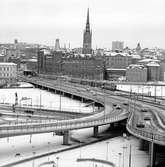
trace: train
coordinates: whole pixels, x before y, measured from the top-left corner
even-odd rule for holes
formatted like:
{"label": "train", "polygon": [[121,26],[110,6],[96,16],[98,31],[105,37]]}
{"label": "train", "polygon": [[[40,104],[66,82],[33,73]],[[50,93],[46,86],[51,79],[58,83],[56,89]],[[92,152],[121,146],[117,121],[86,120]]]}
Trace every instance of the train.
{"label": "train", "polygon": [[88,79],[76,78],[65,76],[48,75],[42,74],[38,74],[40,75],[38,76],[43,78],[55,80],[58,79],[70,82],[71,83],[75,83],[83,85],[89,85],[87,86],[97,87],[108,90],[112,91],[116,91],[117,89],[117,85],[111,81],[103,80],[92,80]]}
{"label": "train", "polygon": [[86,85],[94,87],[98,87],[104,89],[112,91],[116,91],[117,87],[115,83],[109,81],[101,80],[92,80],[84,79],[74,78],[70,78],[69,82],[74,83],[80,84],[82,85]]}

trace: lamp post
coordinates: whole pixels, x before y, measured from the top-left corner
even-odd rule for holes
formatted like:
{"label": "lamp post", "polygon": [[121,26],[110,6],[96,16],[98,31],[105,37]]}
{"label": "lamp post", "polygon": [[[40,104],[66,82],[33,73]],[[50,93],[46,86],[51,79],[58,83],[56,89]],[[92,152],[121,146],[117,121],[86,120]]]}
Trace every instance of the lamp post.
{"label": "lamp post", "polygon": [[106,159],[108,162],[108,152],[109,150],[108,149],[109,141],[107,141],[106,144]]}
{"label": "lamp post", "polygon": [[61,112],[61,78],[59,78],[60,80],[60,93],[59,91],[60,95],[60,104],[59,109]]}
{"label": "lamp post", "polygon": [[103,97],[104,99],[103,98],[104,102],[104,122],[105,120],[105,84],[104,82],[102,86],[103,92]]}
{"label": "lamp post", "polygon": [[124,150],[128,148],[125,146],[121,147],[123,148],[123,167],[124,167],[124,163],[125,157]]}
{"label": "lamp post", "polygon": [[118,167],[120,167],[121,161],[121,157],[122,153],[118,153],[119,157],[119,162]]}
{"label": "lamp post", "polygon": [[57,163],[57,167],[59,166],[59,157],[56,157]]}
{"label": "lamp post", "polygon": [[131,163],[132,157],[131,156],[132,152],[131,143],[130,145],[129,158],[129,167],[131,167],[131,165],[132,161]]}
{"label": "lamp post", "polygon": [[79,141],[80,153],[79,157],[81,160],[81,141]]}
{"label": "lamp post", "polygon": [[48,142],[48,163],[49,161],[49,148],[50,142]]}
{"label": "lamp post", "polygon": [[41,105],[42,101],[41,90],[40,91],[40,113],[41,111]]}
{"label": "lamp post", "polygon": [[33,160],[32,167],[36,166],[35,165],[35,161],[34,157],[36,153],[37,152],[33,151]]}

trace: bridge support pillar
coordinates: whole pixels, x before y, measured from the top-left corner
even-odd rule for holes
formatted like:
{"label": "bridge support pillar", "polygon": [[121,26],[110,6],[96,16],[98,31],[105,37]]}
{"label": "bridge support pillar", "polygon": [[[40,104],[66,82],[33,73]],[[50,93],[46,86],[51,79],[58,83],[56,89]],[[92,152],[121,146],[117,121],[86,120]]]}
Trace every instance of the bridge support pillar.
{"label": "bridge support pillar", "polygon": [[148,141],[142,140],[144,139],[140,139],[140,143],[139,148],[140,150],[147,151],[149,146],[149,145]]}
{"label": "bridge support pillar", "polygon": [[149,162],[150,160],[149,165],[151,167],[155,167],[155,161],[156,155],[155,150],[155,146],[154,142],[150,142],[149,145],[149,151],[150,157]]}
{"label": "bridge support pillar", "polygon": [[63,138],[63,145],[69,145],[69,131],[64,131]]}
{"label": "bridge support pillar", "polygon": [[93,132],[93,136],[96,137],[98,137],[98,132],[99,134],[98,130],[98,126],[94,126]]}
{"label": "bridge support pillar", "polygon": [[82,104],[84,100],[83,99],[82,97],[81,100]]}
{"label": "bridge support pillar", "polygon": [[114,129],[115,125],[114,127],[114,123],[111,123],[110,125],[110,129]]}

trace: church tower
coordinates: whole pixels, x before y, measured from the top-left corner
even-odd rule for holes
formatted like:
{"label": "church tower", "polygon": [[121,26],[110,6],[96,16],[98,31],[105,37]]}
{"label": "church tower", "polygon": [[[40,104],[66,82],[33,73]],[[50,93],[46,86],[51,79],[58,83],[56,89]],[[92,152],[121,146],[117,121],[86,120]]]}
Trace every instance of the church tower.
{"label": "church tower", "polygon": [[89,15],[89,9],[88,7],[87,16],[86,27],[84,31],[83,38],[83,48],[82,53],[85,54],[91,54],[92,52],[92,31],[90,30]]}

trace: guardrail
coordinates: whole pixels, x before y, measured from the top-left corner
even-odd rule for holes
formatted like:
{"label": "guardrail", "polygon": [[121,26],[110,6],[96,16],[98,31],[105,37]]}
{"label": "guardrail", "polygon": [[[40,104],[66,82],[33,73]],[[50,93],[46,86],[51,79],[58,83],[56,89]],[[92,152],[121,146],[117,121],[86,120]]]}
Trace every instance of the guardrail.
{"label": "guardrail", "polygon": [[87,120],[82,118],[75,120],[69,120],[57,122],[37,123],[33,123],[29,125],[25,124],[15,125],[4,125],[0,127],[0,137],[11,135],[29,134],[34,133],[50,132],[61,131],[77,129],[86,128],[95,126],[107,124],[108,123],[120,121],[127,118],[128,116],[128,112],[124,112],[126,113],[121,113],[119,116],[118,114],[114,115],[109,114],[107,118],[106,116],[104,119],[104,115],[103,115],[96,119],[97,118],[88,118]]}
{"label": "guardrail", "polygon": [[[165,145],[165,134],[159,134],[156,132],[147,131],[142,128],[140,129],[136,127],[136,121],[135,117],[134,112],[131,112],[130,116],[128,118],[126,127],[129,132],[134,135],[145,140],[150,141],[151,141],[158,144]],[[139,106],[140,108],[140,105],[136,105]]]}
{"label": "guardrail", "polygon": [[163,145],[165,145],[165,136],[149,132],[145,131],[135,128],[128,124],[127,125],[127,130],[131,133],[138,137],[142,138],[148,141],[153,141],[151,142],[157,143]]}

